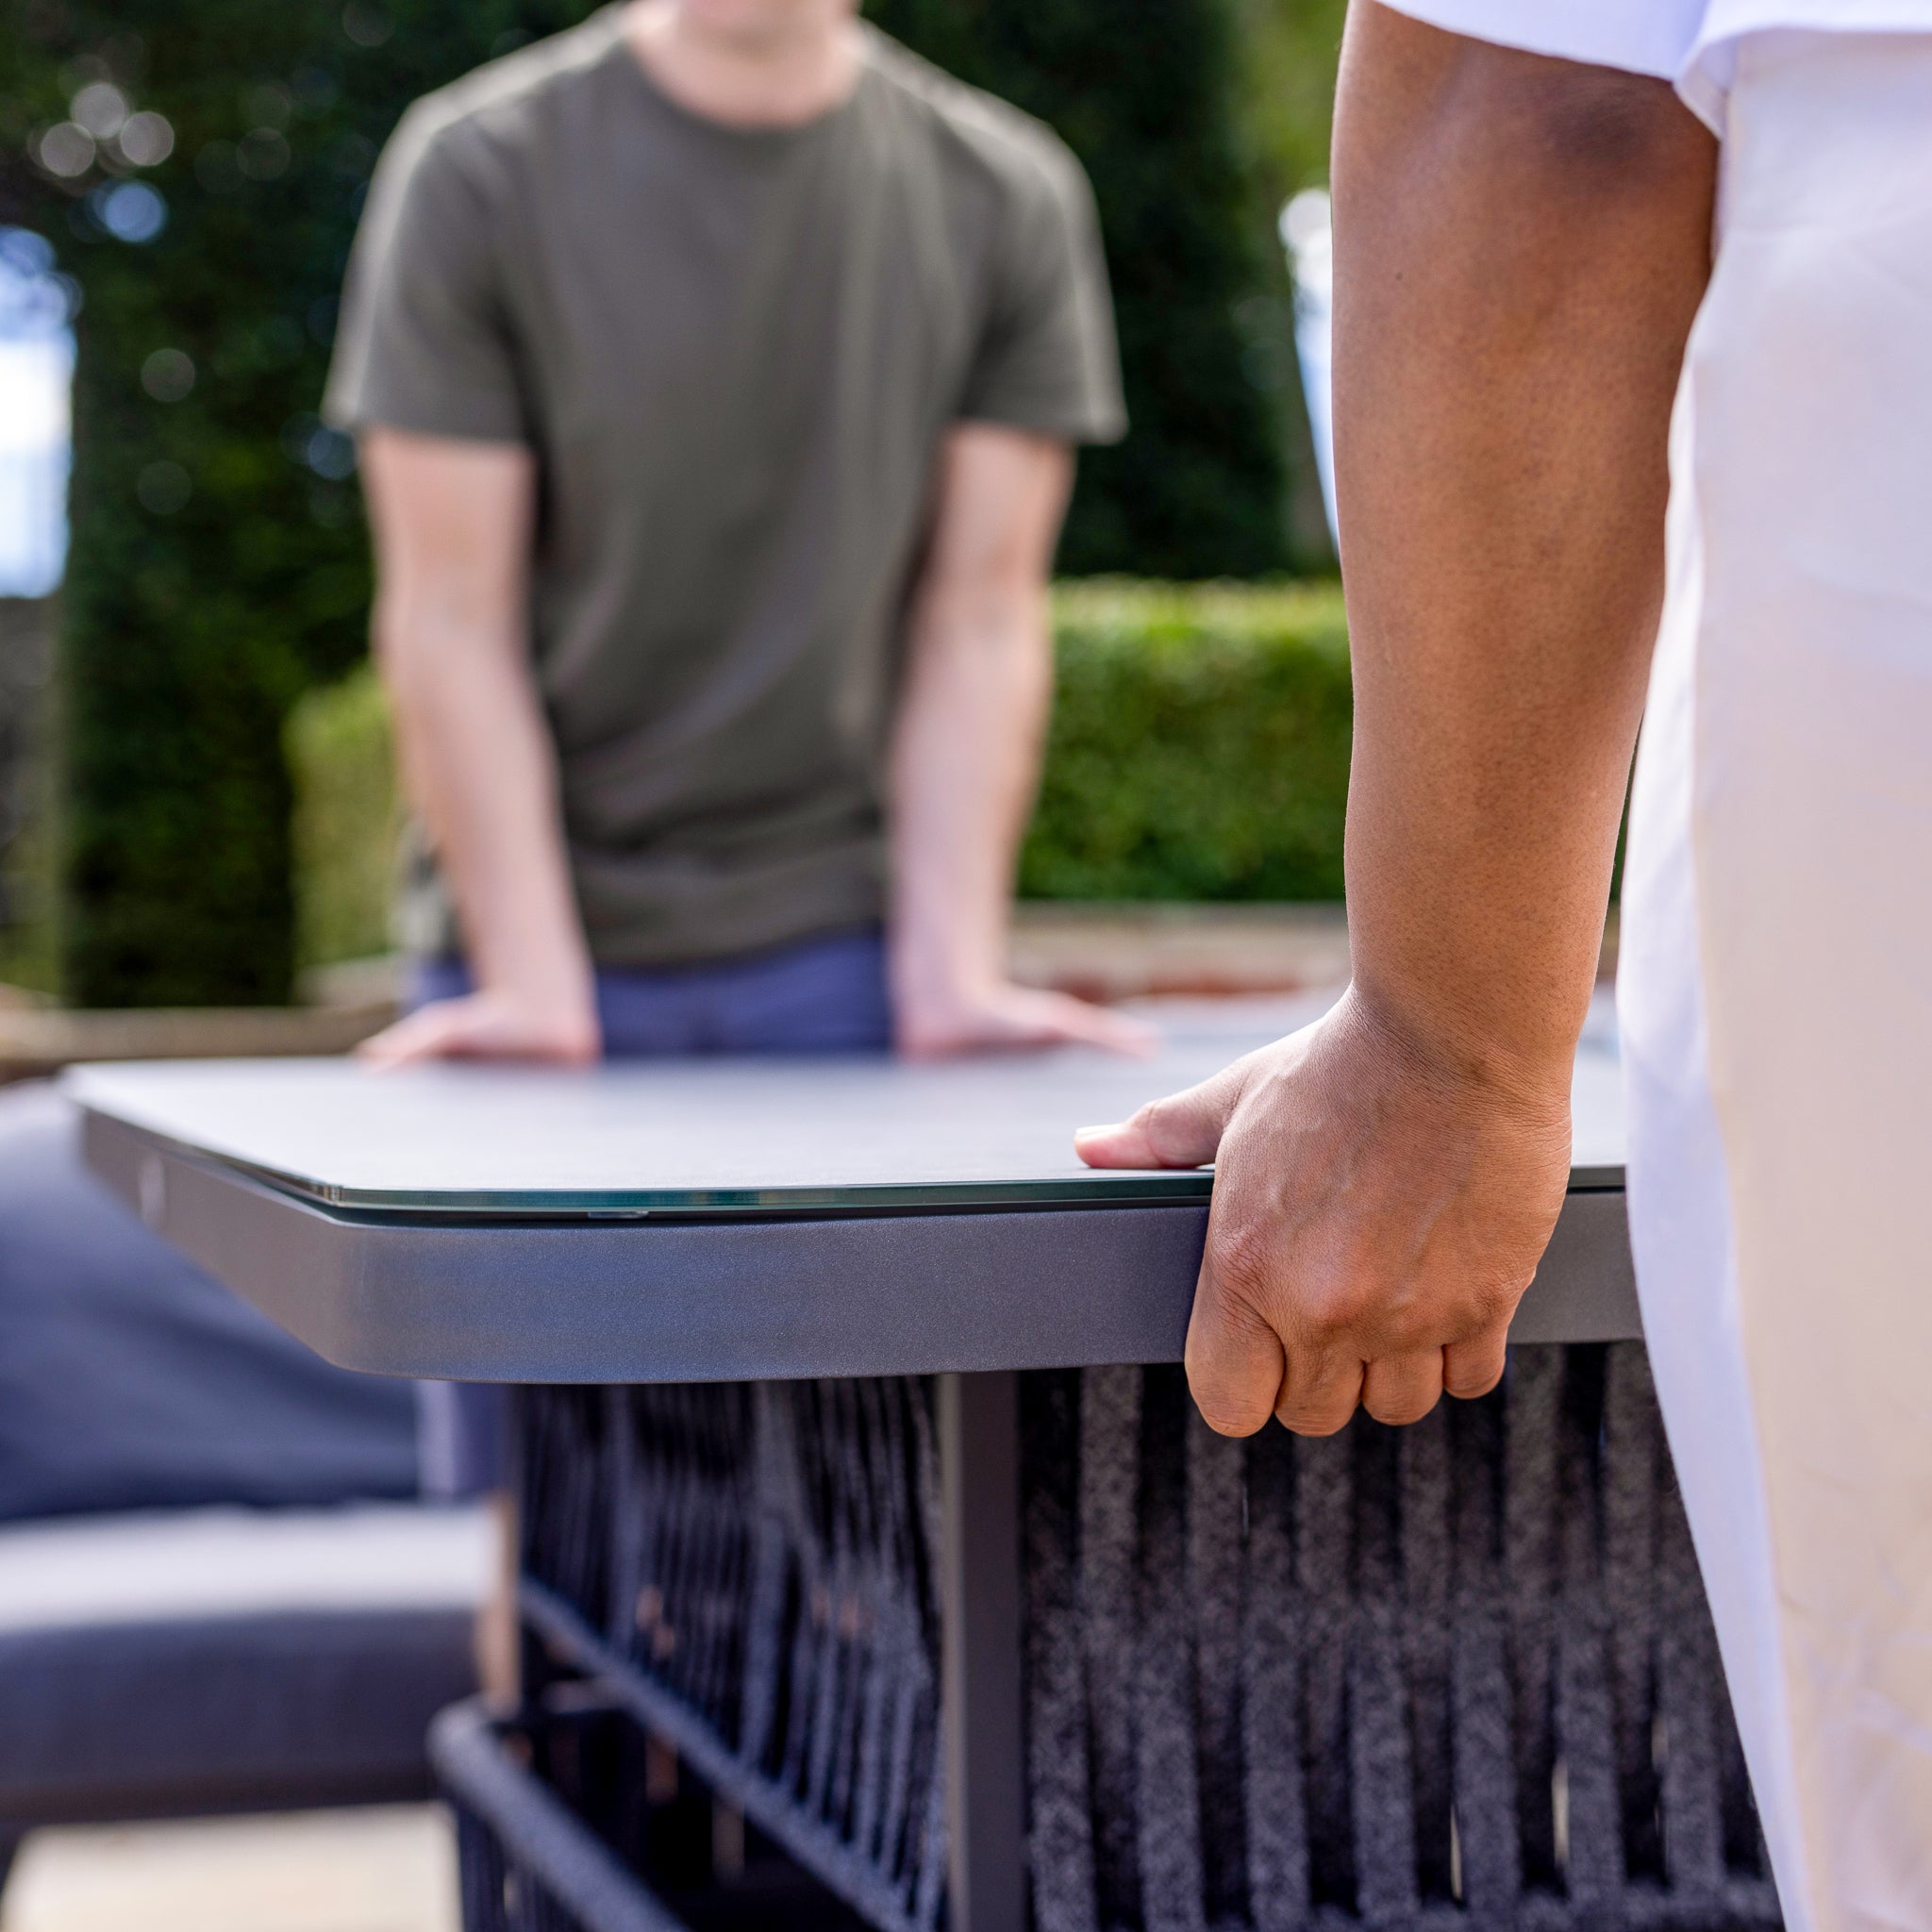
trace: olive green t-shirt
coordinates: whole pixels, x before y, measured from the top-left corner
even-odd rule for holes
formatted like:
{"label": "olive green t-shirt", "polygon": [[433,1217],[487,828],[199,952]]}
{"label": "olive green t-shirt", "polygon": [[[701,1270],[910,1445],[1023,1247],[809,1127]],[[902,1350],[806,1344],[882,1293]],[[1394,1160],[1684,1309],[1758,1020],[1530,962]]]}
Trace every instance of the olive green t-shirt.
{"label": "olive green t-shirt", "polygon": [[[1108,290],[1090,191],[1075,160],[1041,124],[939,73],[871,28],[857,89],[843,105],[797,129],[730,128],[682,109],[655,87],[625,42],[616,7],[418,102],[384,153],[352,258],[326,409],[335,423],[529,445],[541,475],[530,614],[536,679],[559,754],[564,816],[578,900],[597,961],[621,966],[709,959],[878,920],[883,898],[882,771],[898,680],[906,593],[918,558],[940,439],[961,419],[1009,425],[1073,441],[1113,441],[1124,428]],[[404,907],[404,939],[420,950],[458,951],[454,915],[425,854]]]}

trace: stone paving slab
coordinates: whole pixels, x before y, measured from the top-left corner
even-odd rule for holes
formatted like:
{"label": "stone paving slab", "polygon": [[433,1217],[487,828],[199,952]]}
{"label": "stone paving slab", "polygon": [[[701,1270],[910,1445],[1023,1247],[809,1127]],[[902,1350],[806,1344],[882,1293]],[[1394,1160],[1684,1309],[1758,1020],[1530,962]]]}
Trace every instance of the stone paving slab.
{"label": "stone paving slab", "polygon": [[45,1829],[28,1837],[0,1903],[0,1932],[460,1932],[453,1827],[442,1807],[424,1805],[133,1825]]}

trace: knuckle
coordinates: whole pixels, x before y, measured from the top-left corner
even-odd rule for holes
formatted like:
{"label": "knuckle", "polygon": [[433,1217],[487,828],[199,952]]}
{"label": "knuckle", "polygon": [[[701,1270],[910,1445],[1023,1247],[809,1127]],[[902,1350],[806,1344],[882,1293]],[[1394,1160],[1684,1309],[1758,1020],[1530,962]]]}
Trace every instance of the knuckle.
{"label": "knuckle", "polygon": [[1441,1344],[1441,1317],[1411,1300],[1404,1299],[1376,1308],[1372,1315],[1364,1310],[1365,1320],[1373,1320],[1380,1355],[1411,1355]]}
{"label": "knuckle", "polygon": [[1291,1403],[1276,1411],[1278,1420],[1294,1435],[1314,1438],[1326,1438],[1339,1433],[1350,1420],[1354,1411],[1335,1405],[1314,1405]]}
{"label": "knuckle", "polygon": [[1407,1426],[1424,1419],[1436,1406],[1436,1396],[1407,1392],[1394,1396],[1368,1396],[1362,1406],[1375,1421],[1393,1426]]}
{"label": "knuckle", "polygon": [[1454,1362],[1449,1365],[1444,1375],[1444,1392],[1458,1400],[1474,1400],[1488,1394],[1502,1379],[1505,1365],[1500,1351],[1495,1357],[1473,1362]]}
{"label": "knuckle", "polygon": [[1156,1152],[1163,1160],[1177,1162],[1198,1157],[1197,1137],[1193,1130],[1186,1096],[1172,1096],[1146,1104],[1136,1118]]}
{"label": "knuckle", "polygon": [[1468,1325],[1474,1333],[1500,1323],[1506,1323],[1512,1314],[1527,1285],[1526,1279],[1491,1277],[1476,1284],[1467,1298]]}
{"label": "knuckle", "polygon": [[1206,1321],[1191,1321],[1182,1357],[1191,1393],[1205,1424],[1217,1434],[1231,1437],[1250,1436],[1267,1420],[1279,1386],[1280,1346],[1268,1324],[1252,1308],[1217,1295]]}
{"label": "knuckle", "polygon": [[1312,1287],[1306,1299],[1307,1328],[1316,1337],[1326,1340],[1387,1327],[1390,1311],[1387,1295],[1374,1279],[1356,1272],[1332,1275]]}
{"label": "knuckle", "polygon": [[1264,1301],[1276,1268],[1276,1247],[1265,1227],[1249,1219],[1211,1227],[1208,1238],[1207,1259],[1215,1278],[1228,1295],[1257,1310]]}
{"label": "knuckle", "polygon": [[1165,1100],[1155,1100],[1141,1104],[1128,1119],[1126,1125],[1130,1132],[1139,1131],[1158,1158],[1162,1158],[1174,1138],[1170,1128],[1171,1104]]}
{"label": "knuckle", "polygon": [[1218,1397],[1196,1395],[1196,1407],[1204,1423],[1213,1433],[1227,1438],[1243,1438],[1253,1435],[1266,1419],[1266,1408],[1257,1416]]}

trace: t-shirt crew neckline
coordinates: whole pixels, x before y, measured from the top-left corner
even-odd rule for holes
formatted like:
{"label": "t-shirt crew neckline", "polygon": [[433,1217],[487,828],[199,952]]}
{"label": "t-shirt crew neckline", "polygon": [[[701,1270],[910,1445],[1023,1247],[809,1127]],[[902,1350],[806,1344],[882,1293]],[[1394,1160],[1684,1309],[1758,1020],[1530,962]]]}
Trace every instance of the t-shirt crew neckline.
{"label": "t-shirt crew neckline", "polygon": [[714,118],[679,101],[663,87],[633,48],[624,28],[625,0],[615,0],[604,11],[610,36],[606,57],[620,62],[646,103],[677,124],[726,145],[753,151],[775,151],[803,144],[830,131],[849,117],[871,75],[870,41],[862,25],[858,69],[843,99],[803,122],[764,124],[738,123]]}

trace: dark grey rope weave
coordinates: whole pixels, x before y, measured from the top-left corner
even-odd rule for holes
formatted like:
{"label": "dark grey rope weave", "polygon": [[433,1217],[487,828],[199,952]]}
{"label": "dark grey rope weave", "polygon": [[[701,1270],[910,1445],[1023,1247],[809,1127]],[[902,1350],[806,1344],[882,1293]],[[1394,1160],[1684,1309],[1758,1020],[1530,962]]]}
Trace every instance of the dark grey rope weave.
{"label": "dark grey rope weave", "polygon": [[[1038,1372],[1021,1377],[1030,1849],[1036,1932],[1339,1932],[1345,1926],[1562,1932],[1754,1932],[1779,1924],[1708,1616],[1641,1345],[1516,1349],[1504,1389],[1398,1432],[1360,1418],[1335,1439],[1223,1441],[1198,1422],[1177,1368]],[[930,1384],[891,1381],[524,1392],[525,1566],[548,1622],[639,1713],[695,1748],[696,1768],[885,1932],[922,1932],[943,1922],[935,1451]]]}
{"label": "dark grey rope weave", "polygon": [[511,1757],[479,1699],[442,1710],[432,1724],[429,1740],[431,1761],[457,1818],[458,1874],[466,1932],[689,1932],[685,1924],[651,1898],[612,1854],[527,1770]]}
{"label": "dark grey rope weave", "polygon": [[689,1755],[696,1771],[884,1932],[925,1932],[943,1919],[945,1859],[939,1742],[939,1636],[934,1574],[937,1483],[930,1384],[898,1379],[758,1385],[525,1390],[520,1406],[527,1610],[619,1699]]}

